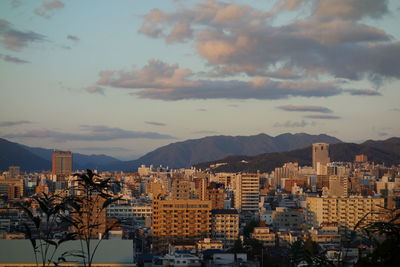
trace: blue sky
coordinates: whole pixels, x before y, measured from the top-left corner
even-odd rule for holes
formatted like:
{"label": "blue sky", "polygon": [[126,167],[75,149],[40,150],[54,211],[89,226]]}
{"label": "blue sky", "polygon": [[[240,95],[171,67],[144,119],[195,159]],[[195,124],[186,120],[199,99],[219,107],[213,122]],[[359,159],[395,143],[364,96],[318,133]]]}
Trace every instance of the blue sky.
{"label": "blue sky", "polygon": [[399,1],[355,0],[207,1],[70,1],[62,0],[30,1],[3,0],[0,4],[0,137],[27,145],[70,150],[85,153],[104,153],[124,159],[132,159],[168,143],[211,135],[254,135],[262,132],[273,136],[287,132],[326,133],[347,141],[359,142],[368,139],[383,139],[400,135],[400,59],[400,35],[399,22],[400,5]]}

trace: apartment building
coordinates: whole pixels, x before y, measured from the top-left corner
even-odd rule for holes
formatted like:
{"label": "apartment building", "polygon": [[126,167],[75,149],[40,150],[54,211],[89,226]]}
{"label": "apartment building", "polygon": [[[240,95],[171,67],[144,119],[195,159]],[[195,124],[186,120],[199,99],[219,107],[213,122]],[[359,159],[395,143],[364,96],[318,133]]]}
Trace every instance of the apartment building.
{"label": "apartment building", "polygon": [[351,196],[349,197],[307,197],[306,202],[307,212],[306,216],[309,226],[318,227],[322,224],[326,224],[337,223],[339,227],[352,229],[362,220],[361,226],[371,222],[378,221],[381,219],[384,205],[384,198],[372,197]]}
{"label": "apartment building", "polygon": [[234,198],[234,205],[236,209],[240,212],[252,212],[250,213],[258,212],[259,208],[258,206],[259,202],[260,189],[259,188],[259,174],[252,174],[246,173],[248,174],[240,174],[236,175],[235,179]]}
{"label": "apartment building", "polygon": [[221,240],[225,247],[229,247],[233,245],[235,241],[239,238],[239,216],[238,212],[234,209],[215,209],[211,211],[211,220],[212,238],[216,240]]}
{"label": "apartment building", "polygon": [[204,200],[174,199],[165,200],[159,199],[154,199],[153,204],[153,212],[152,231],[154,250],[162,252],[167,250],[169,244],[186,243],[194,243],[202,239],[210,236],[211,232],[211,201]]}

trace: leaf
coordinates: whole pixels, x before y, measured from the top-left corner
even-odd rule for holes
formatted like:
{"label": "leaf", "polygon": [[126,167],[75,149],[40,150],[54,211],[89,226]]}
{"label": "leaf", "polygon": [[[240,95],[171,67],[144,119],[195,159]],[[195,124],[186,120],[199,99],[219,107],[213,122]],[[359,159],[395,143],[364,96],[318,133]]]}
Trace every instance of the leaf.
{"label": "leaf", "polygon": [[71,240],[75,240],[78,235],[77,233],[68,233],[67,235],[62,238],[62,239],[58,241],[58,246],[63,243]]}
{"label": "leaf", "polygon": [[58,245],[55,241],[47,239],[43,239],[45,242],[56,247],[57,249]]}
{"label": "leaf", "polygon": [[123,198],[121,197],[123,196],[121,196],[114,198],[110,198],[106,200],[103,204],[102,209],[103,209],[107,207],[111,204]]}

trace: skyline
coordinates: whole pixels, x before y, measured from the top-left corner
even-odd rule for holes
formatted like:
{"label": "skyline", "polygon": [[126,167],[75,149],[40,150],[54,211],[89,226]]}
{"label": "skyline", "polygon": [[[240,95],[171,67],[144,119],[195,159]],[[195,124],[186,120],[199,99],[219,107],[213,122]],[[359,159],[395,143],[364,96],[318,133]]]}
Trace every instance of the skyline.
{"label": "skyline", "polygon": [[212,135],[255,135],[261,133],[275,136],[285,132],[318,134],[325,133],[349,142],[358,142],[370,139],[386,139],[392,136],[400,136],[399,114],[400,30],[395,26],[399,23],[400,4],[395,1],[355,0],[314,1],[300,0],[272,1],[268,5],[262,1],[147,1],[139,5],[134,1],[84,1],[13,1],[0,2],[0,84],[2,88],[0,102],[0,137],[29,146],[64,149],[82,153],[104,153],[123,159],[132,159],[168,143]]}

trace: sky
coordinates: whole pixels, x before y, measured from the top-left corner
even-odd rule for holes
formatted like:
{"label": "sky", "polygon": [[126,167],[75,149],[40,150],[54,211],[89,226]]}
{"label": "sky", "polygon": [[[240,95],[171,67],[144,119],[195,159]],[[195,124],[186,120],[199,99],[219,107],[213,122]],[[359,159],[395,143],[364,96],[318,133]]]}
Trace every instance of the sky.
{"label": "sky", "polygon": [[284,133],[328,134],[348,142],[360,142],[370,139],[381,140],[400,135],[400,2],[396,0],[346,0],[204,1],[162,0],[137,1],[125,0],[114,1],[48,0],[42,1],[20,0],[1,0],[0,5],[0,137],[30,146],[67,150],[89,154],[106,154],[122,159],[134,159],[158,147],[174,142],[214,135],[253,135],[264,133],[274,136]]}

